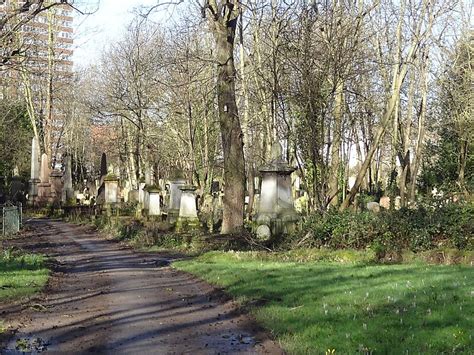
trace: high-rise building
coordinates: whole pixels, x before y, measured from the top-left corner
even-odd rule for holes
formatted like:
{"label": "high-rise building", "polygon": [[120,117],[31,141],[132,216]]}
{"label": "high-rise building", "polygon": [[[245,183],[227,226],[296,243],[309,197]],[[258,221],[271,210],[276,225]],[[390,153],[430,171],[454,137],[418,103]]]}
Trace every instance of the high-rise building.
{"label": "high-rise building", "polygon": [[[23,20],[38,6],[34,1],[10,0],[0,0],[0,18],[14,13],[18,15],[10,18],[4,31],[15,29],[9,40],[9,45],[18,52],[0,72],[0,98],[12,99],[27,102],[29,116],[37,122],[36,127],[41,138],[43,150],[54,160],[54,155],[60,154],[61,138],[64,123],[68,116],[70,108],[70,85],[73,73],[73,26],[72,9],[66,4],[60,4],[41,12],[23,24]],[[18,8],[24,8],[28,5],[27,11],[18,12]]]}

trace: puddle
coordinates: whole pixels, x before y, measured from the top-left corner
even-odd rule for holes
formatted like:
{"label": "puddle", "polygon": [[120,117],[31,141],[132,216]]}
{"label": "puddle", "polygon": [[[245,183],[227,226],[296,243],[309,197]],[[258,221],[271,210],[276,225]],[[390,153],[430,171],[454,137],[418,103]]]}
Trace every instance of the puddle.
{"label": "puddle", "polygon": [[6,349],[3,349],[2,352],[4,354],[26,354],[24,353],[33,354],[38,354],[48,350],[50,343],[39,337],[17,337],[9,342]]}

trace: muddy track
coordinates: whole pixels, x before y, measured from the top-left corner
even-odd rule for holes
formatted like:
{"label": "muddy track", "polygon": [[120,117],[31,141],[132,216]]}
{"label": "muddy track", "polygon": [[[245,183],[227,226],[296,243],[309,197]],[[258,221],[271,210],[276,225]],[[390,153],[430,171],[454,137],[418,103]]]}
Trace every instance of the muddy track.
{"label": "muddy track", "polygon": [[43,293],[25,305],[0,305],[1,316],[18,329],[1,352],[7,354],[16,354],[25,349],[35,353],[109,353],[132,354],[232,354],[236,353],[253,354],[269,353],[276,354],[282,353],[281,349],[262,331],[250,317],[240,313],[234,303],[221,297],[220,293],[207,284],[185,273],[180,272],[168,266],[170,259],[158,254],[137,253],[117,243],[102,239],[89,229],[62,222],[42,219],[30,221],[31,235],[24,248],[45,253],[53,258],[55,271]]}

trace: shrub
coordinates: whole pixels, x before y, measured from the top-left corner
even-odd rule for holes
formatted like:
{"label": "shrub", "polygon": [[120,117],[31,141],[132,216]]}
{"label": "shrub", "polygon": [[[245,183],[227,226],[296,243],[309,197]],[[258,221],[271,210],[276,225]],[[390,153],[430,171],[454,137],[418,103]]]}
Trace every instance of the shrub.
{"label": "shrub", "polygon": [[359,213],[330,211],[326,213],[316,213],[308,217],[304,223],[300,233],[294,244],[306,247],[327,247],[333,249],[353,248],[358,249],[370,249],[380,257],[384,257],[386,253],[399,252],[403,249],[409,249],[415,251],[427,250],[437,247],[451,247],[462,249],[473,250],[473,242],[474,226],[472,222],[474,218],[474,205],[470,204],[450,204],[434,208],[421,207],[417,209],[406,209],[383,211],[377,214],[365,211]]}

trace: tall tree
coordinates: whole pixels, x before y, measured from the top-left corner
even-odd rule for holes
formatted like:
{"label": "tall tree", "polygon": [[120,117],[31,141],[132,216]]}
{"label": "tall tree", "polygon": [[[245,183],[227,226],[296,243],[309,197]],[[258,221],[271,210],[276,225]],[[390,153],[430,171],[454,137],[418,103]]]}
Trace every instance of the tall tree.
{"label": "tall tree", "polygon": [[243,137],[236,100],[236,91],[235,86],[236,70],[234,60],[234,45],[240,5],[238,0],[209,0],[204,2],[202,10],[204,15],[208,18],[209,27],[215,40],[215,58],[217,66],[217,97],[224,163],[224,191],[223,220],[221,232],[225,234],[240,231],[243,227],[245,187],[245,163],[243,149]]}

